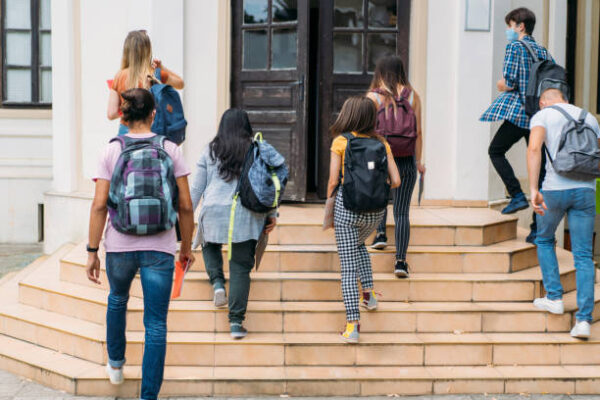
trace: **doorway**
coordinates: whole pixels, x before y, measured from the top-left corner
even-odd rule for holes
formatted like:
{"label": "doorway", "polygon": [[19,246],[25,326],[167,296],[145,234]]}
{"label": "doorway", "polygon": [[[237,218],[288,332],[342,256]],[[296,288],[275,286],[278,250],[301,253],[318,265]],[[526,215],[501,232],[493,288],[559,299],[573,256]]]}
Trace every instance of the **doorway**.
{"label": "doorway", "polygon": [[396,54],[400,56],[408,67],[411,0],[232,0],[232,73],[231,78],[232,106],[248,110],[254,131],[262,131],[266,139],[285,156],[290,168],[290,179],[284,199],[299,201],[325,197],[329,170],[329,149],[331,142],[329,127],[337,116],[345,99],[353,95],[366,93],[371,82],[376,61],[380,57]]}

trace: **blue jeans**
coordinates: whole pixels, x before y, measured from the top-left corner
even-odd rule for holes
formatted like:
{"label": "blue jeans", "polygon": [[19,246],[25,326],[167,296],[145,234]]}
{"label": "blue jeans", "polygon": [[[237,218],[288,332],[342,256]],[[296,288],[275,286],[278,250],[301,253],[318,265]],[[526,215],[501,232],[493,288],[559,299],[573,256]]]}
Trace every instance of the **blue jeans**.
{"label": "blue jeans", "polygon": [[174,267],[174,255],[155,251],[134,251],[121,253],[109,252],[106,256],[106,270],[110,286],[106,319],[107,329],[107,345],[109,364],[117,369],[125,364],[126,333],[126,315],[130,286],[139,269],[144,296],[144,315],[145,337],[142,372],[141,398],[145,400],[156,400],[162,384],[166,351],[167,315],[171,293]]}
{"label": "blue jeans", "polygon": [[595,217],[595,190],[587,188],[553,191],[542,191],[547,209],[544,216],[537,215],[538,228],[536,241],[538,257],[542,272],[544,286],[547,293],[547,298],[553,300],[562,299],[563,289],[560,280],[559,268],[555,248],[555,232],[564,215],[567,215],[576,275],[577,299],[578,311],[576,315],[577,320],[592,322],[592,314],[594,306],[594,292],[595,270],[593,262],[593,236]]}

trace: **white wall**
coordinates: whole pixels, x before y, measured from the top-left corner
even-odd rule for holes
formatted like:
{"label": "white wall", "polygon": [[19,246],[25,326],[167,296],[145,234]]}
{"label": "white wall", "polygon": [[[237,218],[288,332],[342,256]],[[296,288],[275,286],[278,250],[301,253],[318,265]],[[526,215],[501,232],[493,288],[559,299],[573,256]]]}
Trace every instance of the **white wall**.
{"label": "white wall", "polygon": [[106,117],[106,109],[109,92],[106,81],[113,78],[120,66],[123,43],[128,32],[135,29],[146,29],[152,39],[154,55],[162,60],[167,67],[178,73],[182,73],[183,61],[183,0],[133,0],[124,2],[117,0],[81,1],[81,53],[79,59],[81,67],[81,101],[82,174],[85,183],[95,173],[99,150],[107,143],[110,138],[116,136],[118,128],[118,120],[108,121]]}
{"label": "white wall", "polygon": [[428,158],[428,173],[426,177],[427,199],[476,200],[488,200],[488,175],[487,146],[489,142],[489,127],[477,120],[490,103],[491,91],[489,83],[492,78],[492,60],[493,50],[490,32],[481,32],[465,31],[465,0],[448,1],[444,0],[430,0],[429,7],[427,74],[427,128],[426,143]]}
{"label": "white wall", "polygon": [[[118,121],[107,121],[106,110],[109,92],[106,81],[113,78],[120,66],[123,43],[128,32],[135,29],[146,29],[152,39],[154,56],[161,59],[164,65],[183,76],[186,85],[182,95],[188,122],[187,137],[184,149],[188,165],[192,168],[202,148],[215,134],[219,115],[223,107],[223,85],[222,78],[229,79],[228,68],[223,65],[222,45],[223,24],[227,22],[222,20],[224,1],[172,0],[135,0],[121,1],[53,0],[53,25],[59,33],[56,40],[62,40],[68,47],[57,53],[54,66],[63,94],[55,123],[58,140],[54,150],[55,168],[60,176],[55,182],[53,189],[45,198],[46,208],[46,233],[45,252],[51,252],[66,241],[84,240],[86,233],[90,195],[93,189],[91,179],[96,171],[98,158],[107,142],[118,133]],[[75,217],[66,222],[61,220],[61,209],[69,208]],[[227,41],[230,34],[226,31]]]}
{"label": "white wall", "polygon": [[[43,203],[43,193],[50,188],[52,176],[52,130],[51,121],[46,118],[7,118],[0,115],[0,194],[0,243],[27,243],[38,242],[38,204]],[[43,112],[48,116],[49,112]]]}
{"label": "white wall", "polygon": [[[458,85],[456,64],[457,60],[459,11],[455,1],[439,0],[429,0],[428,12],[427,73],[427,85],[425,101],[427,111],[426,116],[427,133],[424,137],[428,163],[428,171],[426,175],[427,199],[444,199],[453,198],[456,166],[456,104],[455,92]],[[446,22],[441,25],[440,21]]]}
{"label": "white wall", "polygon": [[457,137],[455,191],[454,198],[460,200],[486,200],[488,193],[488,172],[485,167],[479,167],[489,165],[487,150],[489,143],[488,137],[490,128],[488,124],[479,121],[480,116],[490,103],[491,92],[489,83],[493,78],[493,31],[487,32],[465,31],[465,0],[461,2],[458,35],[458,52],[457,73],[459,84],[456,91],[457,113],[456,127]]}
{"label": "white wall", "polygon": [[219,101],[224,96],[228,98],[228,94],[223,92],[222,79],[229,81],[229,69],[220,55],[219,43],[228,43],[229,33],[226,29],[227,40],[220,40],[219,35],[221,25],[228,25],[228,13],[220,13],[220,6],[217,1],[184,0],[184,14],[185,40],[184,74],[186,85],[185,106],[185,113],[188,124],[186,135],[186,141],[183,146],[185,157],[189,165],[193,166],[199,157],[200,152],[216,133],[221,114],[223,110],[223,101]]}

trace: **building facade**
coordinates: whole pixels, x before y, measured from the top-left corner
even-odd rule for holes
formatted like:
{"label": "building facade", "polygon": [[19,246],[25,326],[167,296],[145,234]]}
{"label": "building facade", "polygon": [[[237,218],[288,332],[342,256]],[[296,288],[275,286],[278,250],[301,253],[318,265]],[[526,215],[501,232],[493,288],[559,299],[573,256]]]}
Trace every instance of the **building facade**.
{"label": "building facade", "polygon": [[[487,147],[498,125],[479,122],[479,117],[497,94],[494,83],[500,78],[506,42],[504,15],[517,6],[530,7],[539,18],[533,36],[548,48],[558,63],[568,66],[577,104],[599,113],[598,64],[600,0],[162,0],[93,1],[71,0],[31,0],[30,25],[12,25],[22,0],[2,1],[3,65],[3,103],[0,112],[0,185],[3,191],[0,242],[32,242],[44,238],[46,252],[51,252],[64,242],[82,240],[87,234],[87,220],[93,185],[91,180],[101,148],[116,134],[118,122],[106,120],[107,82],[118,71],[124,37],[132,29],[146,29],[152,39],[154,56],[182,75],[186,83],[182,94],[188,125],[184,154],[192,169],[201,150],[215,134],[221,113],[231,105],[249,110],[254,126],[287,157],[291,171],[288,200],[307,201],[323,197],[326,185],[330,137],[327,129],[347,96],[366,91],[377,57],[397,53],[407,62],[411,82],[423,99],[426,173],[425,198],[428,204],[485,206],[506,197],[502,184],[488,160]],[[11,35],[30,32],[32,57],[12,66]],[[30,71],[36,83],[31,95],[16,100],[6,96],[19,94],[14,71]],[[520,179],[526,184],[525,143],[518,144],[509,155]],[[52,76],[51,108],[48,102],[48,73]],[[44,49],[51,37],[51,64]]]}

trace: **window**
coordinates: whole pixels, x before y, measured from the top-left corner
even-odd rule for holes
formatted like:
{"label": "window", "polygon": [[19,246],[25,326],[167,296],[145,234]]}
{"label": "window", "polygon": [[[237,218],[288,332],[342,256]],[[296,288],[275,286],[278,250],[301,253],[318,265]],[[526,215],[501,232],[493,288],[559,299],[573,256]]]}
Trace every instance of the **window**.
{"label": "window", "polygon": [[50,107],[52,100],[52,77],[50,0],[2,0],[2,16],[1,20],[2,32],[2,106],[25,106]]}
{"label": "window", "polygon": [[243,70],[292,70],[297,68],[297,0],[244,0],[243,4],[244,16],[243,27]]}
{"label": "window", "polygon": [[373,73],[377,59],[382,57],[397,54],[397,37],[398,33],[397,0],[334,0],[334,32],[333,41],[334,63],[334,73],[351,74]]}

